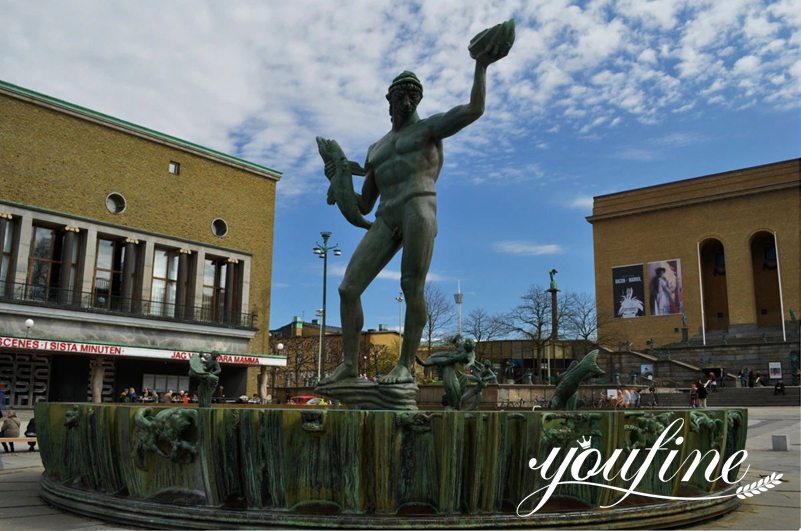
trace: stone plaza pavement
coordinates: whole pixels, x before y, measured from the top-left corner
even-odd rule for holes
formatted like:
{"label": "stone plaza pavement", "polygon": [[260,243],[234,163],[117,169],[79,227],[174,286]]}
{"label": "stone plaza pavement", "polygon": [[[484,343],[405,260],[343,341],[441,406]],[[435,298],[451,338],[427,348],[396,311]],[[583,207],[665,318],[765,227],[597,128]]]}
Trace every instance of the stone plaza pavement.
{"label": "stone plaza pavement", "polygon": [[[747,443],[749,472],[744,481],[749,483],[775,471],[784,474],[781,485],[765,493],[743,501],[738,510],[713,520],[696,525],[691,529],[747,529],[801,529],[801,406],[789,407],[767,407],[749,408],[749,434]],[[76,530],[131,529],[58,510],[44,503],[38,496],[38,482],[43,469],[38,452],[27,452],[27,445],[18,445],[15,453],[0,453],[0,531],[31,530]],[[787,434],[789,441],[789,450],[785,452],[772,451],[772,434]],[[25,426],[32,412],[18,412]]]}

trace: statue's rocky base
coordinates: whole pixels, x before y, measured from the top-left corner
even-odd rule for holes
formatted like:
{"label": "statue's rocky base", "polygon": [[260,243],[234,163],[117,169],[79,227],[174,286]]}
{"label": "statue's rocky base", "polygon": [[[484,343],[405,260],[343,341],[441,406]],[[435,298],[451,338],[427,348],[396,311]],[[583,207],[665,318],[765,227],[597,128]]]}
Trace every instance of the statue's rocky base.
{"label": "statue's rocky base", "polygon": [[[519,502],[546,484],[527,464],[532,457],[544,458],[553,447],[570,448],[580,436],[591,436],[593,447],[606,456],[619,447],[623,462],[634,447],[649,444],[654,431],[673,419],[684,419],[682,460],[688,451],[718,449],[725,459],[745,446],[747,411],[737,409],[559,412],[368,411],[262,407],[152,408],[167,412],[151,415],[138,405],[38,403],[35,412],[44,468],[40,494],[50,504],[103,520],[150,528],[228,528],[301,527],[328,528],[551,528],[556,527],[653,528],[680,527],[730,511],[739,504],[732,485],[708,482],[700,475],[680,484],[681,474],[668,474],[674,481],[663,482],[655,478],[667,453],[663,451],[647,469],[639,490],[686,497],[723,496],[714,499],[662,500],[633,496],[607,510],[623,494],[596,486],[560,486],[545,506],[530,517],[520,519],[515,513]],[[528,501],[521,513],[533,509]],[[620,488],[620,479],[609,482]]]}
{"label": "statue's rocky base", "polygon": [[419,390],[418,386],[414,383],[386,384],[374,382],[363,378],[349,378],[325,384],[321,384],[315,389],[315,393],[330,399],[336,400],[346,405],[349,409],[364,410],[417,410],[416,397]]}

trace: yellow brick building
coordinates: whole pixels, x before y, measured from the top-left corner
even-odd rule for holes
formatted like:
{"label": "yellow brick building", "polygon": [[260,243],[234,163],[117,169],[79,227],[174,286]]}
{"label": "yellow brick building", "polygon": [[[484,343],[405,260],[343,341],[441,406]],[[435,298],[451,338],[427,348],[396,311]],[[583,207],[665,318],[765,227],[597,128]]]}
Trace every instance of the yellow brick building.
{"label": "yellow brick building", "polygon": [[[587,218],[593,226],[596,294],[600,341],[612,346],[628,342],[635,351],[670,344],[720,345],[750,338],[775,341],[780,351],[795,348],[797,358],[798,321],[791,318],[791,309],[797,315],[801,309],[799,255],[800,158],[596,197],[592,215]],[[682,337],[682,328],[687,328],[687,337]]]}
{"label": "yellow brick building", "polygon": [[[260,355],[269,353],[268,328],[276,184],[282,175],[278,171],[0,81],[0,281],[0,380],[12,388],[11,403],[23,406],[42,399],[85,399],[87,384],[78,377],[92,372],[95,386],[103,373],[103,398],[108,399],[121,387],[185,385],[187,353],[216,350],[226,354],[224,369],[225,389],[250,394],[255,391],[258,365],[282,364],[283,359]],[[89,343],[123,348],[122,353],[106,356],[71,355],[69,349],[90,352]],[[58,370],[78,379],[78,384],[50,381]],[[19,375],[38,372],[48,375],[41,381]],[[26,316],[35,323],[25,327]]]}

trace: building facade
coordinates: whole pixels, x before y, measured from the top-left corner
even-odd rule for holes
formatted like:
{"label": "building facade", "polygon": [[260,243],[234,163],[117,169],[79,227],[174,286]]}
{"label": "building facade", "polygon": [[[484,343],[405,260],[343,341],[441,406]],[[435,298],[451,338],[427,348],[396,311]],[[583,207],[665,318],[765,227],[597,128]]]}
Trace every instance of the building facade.
{"label": "building facade", "polygon": [[[316,319],[306,323],[300,316],[296,316],[292,322],[271,331],[272,351],[282,352],[286,358],[286,367],[274,371],[273,396],[281,397],[281,389],[289,389],[297,387],[313,387],[316,381],[321,357],[321,324]],[[361,333],[359,352],[359,373],[367,378],[387,373],[397,362],[401,339],[399,332],[389,329],[385,324],[379,324],[378,329],[369,329]],[[341,328],[325,325],[326,374],[330,374],[344,360],[344,354]]]}
{"label": "building facade", "polygon": [[41,400],[109,400],[123,387],[188,388],[186,358],[194,352],[215,351],[223,353],[223,382],[228,392],[253,393],[260,367],[284,363],[280,356],[269,356],[268,327],[275,193],[280,172],[0,81],[0,381],[8,386],[11,405],[26,406]]}
{"label": "building facade", "polygon": [[[758,364],[767,372],[767,362],[782,363],[785,376],[798,364],[798,314],[801,303],[799,240],[800,159],[796,159],[596,197],[592,215],[587,218],[593,228],[599,342],[625,349],[656,351],[663,347],[676,349],[692,363],[721,365],[722,361],[705,358],[705,351],[728,345],[732,355],[727,358],[731,368],[747,363]],[[775,355],[764,355],[766,343]]]}

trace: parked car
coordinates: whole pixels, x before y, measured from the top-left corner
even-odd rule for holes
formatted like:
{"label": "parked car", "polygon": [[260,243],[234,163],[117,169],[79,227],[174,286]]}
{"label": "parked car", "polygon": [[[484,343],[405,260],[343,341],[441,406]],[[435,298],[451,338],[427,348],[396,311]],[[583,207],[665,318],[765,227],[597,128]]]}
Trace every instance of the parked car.
{"label": "parked car", "polygon": [[304,405],[308,404],[310,400],[316,399],[319,400],[319,397],[312,395],[297,395],[299,396],[294,396],[290,398],[288,404],[291,405]]}

